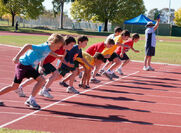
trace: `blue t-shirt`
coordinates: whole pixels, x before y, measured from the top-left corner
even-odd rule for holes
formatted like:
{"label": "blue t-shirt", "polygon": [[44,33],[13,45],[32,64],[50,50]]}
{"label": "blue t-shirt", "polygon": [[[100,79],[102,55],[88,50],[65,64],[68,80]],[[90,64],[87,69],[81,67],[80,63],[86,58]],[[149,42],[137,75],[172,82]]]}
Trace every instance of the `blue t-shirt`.
{"label": "blue t-shirt", "polygon": [[78,57],[82,58],[82,49],[80,49],[79,50],[78,45],[74,45],[72,49],[69,51],[67,51],[67,53],[64,59],[65,59],[66,62],[71,62],[69,63],[73,64],[77,56]]}
{"label": "blue t-shirt", "polygon": [[26,65],[31,65],[32,67],[36,67],[40,61],[44,59],[48,56],[51,51],[49,46],[47,42],[39,45],[32,45],[32,49],[27,51],[23,56],[21,56],[19,60],[21,64]]}

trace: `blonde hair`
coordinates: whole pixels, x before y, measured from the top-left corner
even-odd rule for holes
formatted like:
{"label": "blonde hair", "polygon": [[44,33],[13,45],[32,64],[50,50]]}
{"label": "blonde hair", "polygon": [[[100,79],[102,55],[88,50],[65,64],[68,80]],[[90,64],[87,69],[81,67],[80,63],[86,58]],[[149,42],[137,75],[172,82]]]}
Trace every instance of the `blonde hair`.
{"label": "blonde hair", "polygon": [[64,39],[62,35],[61,34],[53,33],[52,35],[51,33],[51,37],[50,35],[47,41],[51,44],[54,44],[60,42],[62,42],[64,45]]}

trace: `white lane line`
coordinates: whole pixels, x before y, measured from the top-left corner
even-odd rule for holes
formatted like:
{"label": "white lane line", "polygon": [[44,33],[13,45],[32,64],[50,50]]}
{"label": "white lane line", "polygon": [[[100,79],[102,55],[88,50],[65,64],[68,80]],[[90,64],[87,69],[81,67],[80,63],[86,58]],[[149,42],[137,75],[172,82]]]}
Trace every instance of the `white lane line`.
{"label": "white lane line", "polygon": [[[55,102],[47,106],[46,106],[39,110],[34,111],[23,116],[13,120],[4,124],[0,125],[0,128],[2,128],[9,125],[14,123],[27,117],[39,112],[44,109],[46,109],[57,104],[58,104],[63,101],[70,99],[74,97],[79,96],[79,94],[74,94],[74,95],[67,97],[57,102]],[[80,93],[81,94],[83,94],[87,92],[95,89],[99,87],[103,86],[107,84],[109,84],[116,81],[120,80],[120,79],[128,77],[135,74],[139,73],[141,71],[137,71],[135,72],[130,74],[126,76],[124,76],[120,78],[113,81],[108,82],[101,85],[100,85],[88,90],[86,90]]]}

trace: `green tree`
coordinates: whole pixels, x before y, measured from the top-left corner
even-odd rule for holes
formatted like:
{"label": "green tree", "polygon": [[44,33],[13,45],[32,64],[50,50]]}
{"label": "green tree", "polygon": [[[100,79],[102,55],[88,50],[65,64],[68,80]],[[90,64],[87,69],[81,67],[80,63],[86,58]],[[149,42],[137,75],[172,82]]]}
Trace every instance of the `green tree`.
{"label": "green tree", "polygon": [[71,13],[72,17],[78,21],[84,20],[87,21],[96,21],[103,22],[105,26],[104,27],[104,31],[107,31],[107,28],[108,22],[116,23],[121,24],[119,23],[123,23],[124,20],[132,18],[137,16],[145,12],[145,7],[143,1],[144,0],[89,0],[91,1],[85,0],[75,0],[75,1],[72,5],[71,9]]}
{"label": "green tree", "polygon": [[3,11],[3,14],[10,14],[12,17],[12,26],[14,26],[15,20],[15,16],[18,15],[22,15],[28,18],[35,19],[41,14],[43,13],[44,9],[43,4],[42,6],[42,2],[45,0],[0,0],[0,9],[2,13]]}
{"label": "green tree", "polygon": [[175,12],[175,17],[174,21],[176,25],[181,27],[181,8],[176,11]]}
{"label": "green tree", "polygon": [[60,28],[63,29],[63,19],[64,7],[64,3],[67,2],[74,2],[74,0],[54,0],[52,1],[53,7],[54,16],[55,16],[59,13],[61,13],[60,16],[60,20],[61,18],[60,23]]}

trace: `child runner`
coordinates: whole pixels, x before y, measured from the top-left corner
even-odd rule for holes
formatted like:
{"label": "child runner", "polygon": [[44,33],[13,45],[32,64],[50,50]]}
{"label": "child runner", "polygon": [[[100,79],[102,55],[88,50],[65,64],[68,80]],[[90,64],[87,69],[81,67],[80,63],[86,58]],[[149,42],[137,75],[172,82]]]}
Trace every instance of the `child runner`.
{"label": "child runner", "polygon": [[122,28],[121,27],[117,27],[114,29],[114,33],[109,35],[106,39],[106,43],[109,39],[114,39],[115,37],[120,35],[122,31]]}
{"label": "child runner", "polygon": [[[43,62],[43,66],[39,65],[38,64],[37,71],[39,67],[39,70],[42,66],[43,68],[43,73],[45,76],[51,73],[53,74],[54,73],[56,69],[51,63],[54,61],[55,61],[56,57],[55,57],[51,55],[47,56]],[[28,79],[22,83],[21,84],[17,92],[18,93],[20,97],[25,97],[25,93],[24,95],[22,88],[34,82],[35,80],[31,78],[32,79]],[[63,58],[64,53],[67,48],[67,45],[63,45],[62,43],[62,45],[59,49],[54,52],[57,53],[55,54],[62,55]],[[73,43],[72,44],[73,46],[76,42],[75,38],[70,36],[67,36],[65,39],[65,44]],[[44,96],[49,98],[53,98],[48,91],[41,91],[40,90],[39,95],[44,95]]]}
{"label": "child runner", "polygon": [[108,57],[108,61],[112,62],[113,60],[113,64],[105,71],[104,69],[105,69],[105,65],[102,69],[102,71],[104,71],[106,72],[102,73],[111,80],[113,79],[111,78],[119,78],[119,76],[115,75],[114,71],[121,63],[121,61],[118,55],[114,52],[117,48],[119,46],[125,47],[129,48],[129,46],[127,46],[121,43],[123,43],[123,40],[127,40],[130,36],[130,35],[129,31],[125,30],[123,30],[121,34],[122,35],[120,35],[116,37],[115,36],[114,42],[115,40],[115,45],[113,47],[105,49],[102,53],[103,55],[107,55],[108,54],[112,56],[109,59]]}
{"label": "child runner", "polygon": [[47,57],[50,52],[53,55],[58,57],[59,56],[54,53],[50,51],[55,51],[61,47],[64,42],[64,40],[62,36],[58,34],[53,34],[48,38],[47,42],[44,43],[40,45],[34,45],[26,44],[18,53],[13,60],[14,63],[17,64],[16,66],[14,82],[10,85],[5,87],[0,90],[0,95],[6,94],[7,93],[13,90],[15,90],[17,89],[24,78],[28,78],[32,77],[38,82],[34,85],[33,90],[30,96],[25,103],[28,106],[35,109],[40,109],[40,105],[37,104],[35,100],[35,97],[39,90],[43,85],[45,83],[45,79],[40,74],[38,71],[36,71],[34,67],[36,67],[41,60],[45,59],[46,55]]}
{"label": "child runner", "polygon": [[[53,82],[53,81],[58,80],[65,76],[65,75],[71,71],[72,71],[72,75],[67,78],[71,79],[69,81],[69,87],[67,88],[67,92],[79,94],[79,93],[73,86],[73,84],[76,74],[77,76],[79,63],[76,61],[74,60],[78,57],[82,58],[82,49],[80,48],[85,48],[87,45],[88,40],[87,36],[82,36],[78,38],[78,45],[70,46],[72,49],[70,51],[66,51],[65,56],[59,69],[53,73],[53,74],[46,82],[45,86],[43,87],[43,91],[48,89]],[[85,60],[86,59],[81,59],[84,61],[89,65]]]}
{"label": "child runner", "polygon": [[[91,45],[86,51],[88,53],[92,56],[94,56],[96,52],[100,52],[101,53],[105,48],[109,48],[113,47],[115,43],[113,39],[109,39],[105,42],[102,42]],[[96,68],[94,68],[91,80],[91,82],[95,83],[99,83],[101,81],[95,78],[95,77],[100,68],[101,65],[97,66],[94,67]],[[111,55],[105,55],[106,59],[107,58]]]}
{"label": "child runner", "polygon": [[[88,65],[83,62],[82,61],[78,56],[76,60],[84,67],[84,72],[80,85],[79,83],[79,87],[81,87],[85,89],[88,88],[90,88],[89,83],[89,82],[91,75],[92,68],[88,66]],[[87,60],[88,63],[89,61],[90,65],[95,66],[101,66],[99,65],[103,63],[105,59],[103,55],[102,54],[97,52],[97,53],[94,54],[94,56],[92,56],[89,54],[85,52],[82,52],[83,58]]]}
{"label": "child runner", "polygon": [[138,42],[140,37],[139,34],[135,33],[132,35],[132,38],[124,42],[124,44],[130,46],[130,48],[127,48],[119,46],[116,50],[115,52],[118,54],[122,62],[123,61],[124,61],[117,70],[117,72],[121,75],[123,75],[122,68],[123,67],[130,62],[130,60],[126,53],[127,51],[128,53],[129,49],[131,49],[135,52],[138,53],[139,51],[140,50],[136,50],[133,48],[133,44]]}
{"label": "child runner", "polygon": [[159,26],[160,18],[156,21],[158,22],[154,25],[152,22],[148,22],[146,26],[148,28],[145,31],[145,42],[146,40],[145,47],[145,52],[144,65],[143,70],[150,71],[154,71],[154,68],[151,67],[151,62],[152,56],[155,56],[156,39],[155,31],[158,27]]}

